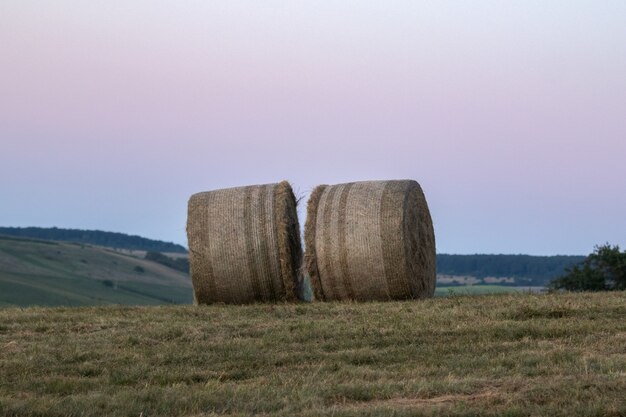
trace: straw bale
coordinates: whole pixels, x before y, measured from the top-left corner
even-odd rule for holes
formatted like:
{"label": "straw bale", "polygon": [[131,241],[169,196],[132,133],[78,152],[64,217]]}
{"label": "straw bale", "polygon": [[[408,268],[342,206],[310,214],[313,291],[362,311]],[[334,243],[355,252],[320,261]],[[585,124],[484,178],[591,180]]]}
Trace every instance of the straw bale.
{"label": "straw bale", "polygon": [[240,304],[256,302],[292,301],[297,299],[297,272],[301,263],[302,253],[295,198],[291,187],[287,181],[276,184],[257,185],[211,191],[195,194],[189,199],[187,228],[191,273],[195,302],[199,304],[222,303]]}
{"label": "straw bale", "polygon": [[324,185],[315,188],[308,203],[305,230],[305,265],[317,300],[393,300],[431,297],[435,291],[436,268],[435,239],[432,221],[425,197],[419,184],[412,180],[392,180],[348,183],[330,186]]}

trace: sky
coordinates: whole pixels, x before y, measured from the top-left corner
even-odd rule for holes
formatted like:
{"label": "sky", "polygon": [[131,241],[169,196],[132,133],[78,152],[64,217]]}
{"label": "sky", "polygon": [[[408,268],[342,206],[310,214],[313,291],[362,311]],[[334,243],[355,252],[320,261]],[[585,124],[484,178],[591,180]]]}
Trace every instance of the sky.
{"label": "sky", "polygon": [[379,179],[416,179],[424,189],[434,221],[438,253],[586,254],[604,242],[626,246],[626,4],[623,0],[481,1],[304,1],[106,0],[1,0],[0,5],[0,226],[52,226],[117,231],[185,244],[186,203],[192,193],[220,188],[289,180],[304,202],[315,185]]}

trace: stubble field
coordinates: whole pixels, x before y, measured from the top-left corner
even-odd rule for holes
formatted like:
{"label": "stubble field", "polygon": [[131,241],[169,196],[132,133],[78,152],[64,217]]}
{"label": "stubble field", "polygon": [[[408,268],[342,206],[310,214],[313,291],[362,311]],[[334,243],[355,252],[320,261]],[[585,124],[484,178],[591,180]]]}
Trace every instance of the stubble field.
{"label": "stubble field", "polygon": [[285,304],[281,305],[59,308],[0,309],[0,415],[77,416],[262,415],[299,416],[560,415],[617,416],[626,414],[626,292],[586,294],[512,294],[439,298],[418,302]]}

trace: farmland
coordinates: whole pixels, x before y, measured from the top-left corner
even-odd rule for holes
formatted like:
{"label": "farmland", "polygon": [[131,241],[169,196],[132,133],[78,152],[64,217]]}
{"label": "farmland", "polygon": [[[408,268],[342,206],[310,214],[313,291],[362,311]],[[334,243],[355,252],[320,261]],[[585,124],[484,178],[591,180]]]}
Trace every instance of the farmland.
{"label": "farmland", "polygon": [[178,415],[376,416],[453,415],[565,416],[580,415],[626,415],[626,292],[583,294],[503,294],[483,296],[455,296],[415,302],[363,303],[328,303],[234,306],[83,307],[79,308],[4,308],[0,312],[0,415],[66,416],[70,415],[155,416]]}
{"label": "farmland", "polygon": [[111,249],[83,244],[19,238],[0,236],[0,307],[13,305],[18,306],[38,305],[43,306],[76,306],[114,304],[146,305],[191,303],[192,299],[191,282],[188,275],[154,262]]}
{"label": "farmland", "polygon": [[[187,304],[192,302],[191,280],[187,274],[145,258],[147,250],[103,247],[85,243],[43,240],[36,237],[0,236],[0,307],[13,306],[86,306],[114,304],[129,305]],[[514,281],[525,286],[537,280],[539,286],[546,284],[543,275],[551,276],[562,272],[563,265],[576,261],[578,257],[538,257],[495,255],[438,255],[438,261],[443,272],[439,275],[436,296],[467,295],[524,291],[524,287],[514,287]],[[514,276],[517,271],[513,268],[508,270],[501,265],[503,260],[511,261],[513,266],[533,269],[537,275]],[[175,261],[186,257],[187,253],[166,253],[167,257]],[[167,246],[167,242],[150,241],[153,246]],[[501,274],[500,278],[485,277],[486,271],[493,274]],[[123,238],[120,242],[128,246],[135,237],[130,236],[126,242]],[[53,229],[42,229],[52,234]],[[458,275],[445,275],[451,271]],[[58,228],[57,233],[65,231]]]}

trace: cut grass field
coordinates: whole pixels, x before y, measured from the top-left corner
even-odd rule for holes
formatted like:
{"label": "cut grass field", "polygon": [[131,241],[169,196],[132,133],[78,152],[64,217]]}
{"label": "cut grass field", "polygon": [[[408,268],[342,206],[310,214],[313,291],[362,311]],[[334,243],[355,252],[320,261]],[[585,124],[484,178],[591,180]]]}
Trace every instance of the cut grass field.
{"label": "cut grass field", "polygon": [[530,295],[524,294],[446,297],[417,302],[285,304],[281,305],[53,308],[0,309],[0,415],[76,416],[265,415],[290,416],[413,416],[425,415],[496,416],[626,416],[626,292],[611,293]]}

